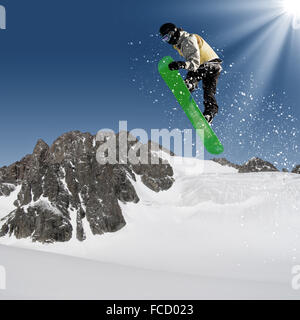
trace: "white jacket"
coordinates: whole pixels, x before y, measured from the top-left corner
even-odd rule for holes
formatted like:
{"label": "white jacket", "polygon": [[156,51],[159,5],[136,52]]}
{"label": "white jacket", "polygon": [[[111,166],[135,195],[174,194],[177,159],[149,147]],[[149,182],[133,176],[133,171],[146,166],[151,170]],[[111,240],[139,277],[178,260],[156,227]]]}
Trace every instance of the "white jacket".
{"label": "white jacket", "polygon": [[185,58],[186,62],[186,68],[190,71],[195,71],[199,68],[201,64],[219,58],[217,54],[214,51],[203,38],[197,35],[189,33],[185,31],[180,31],[180,36],[178,41],[174,48]]}

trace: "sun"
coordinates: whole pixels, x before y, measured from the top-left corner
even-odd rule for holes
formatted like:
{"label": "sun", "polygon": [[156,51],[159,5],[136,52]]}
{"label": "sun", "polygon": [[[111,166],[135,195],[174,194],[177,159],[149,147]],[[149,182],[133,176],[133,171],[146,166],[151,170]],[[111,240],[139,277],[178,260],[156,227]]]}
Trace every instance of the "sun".
{"label": "sun", "polygon": [[282,3],[284,9],[286,13],[288,13],[295,16],[300,16],[300,0],[283,0]]}

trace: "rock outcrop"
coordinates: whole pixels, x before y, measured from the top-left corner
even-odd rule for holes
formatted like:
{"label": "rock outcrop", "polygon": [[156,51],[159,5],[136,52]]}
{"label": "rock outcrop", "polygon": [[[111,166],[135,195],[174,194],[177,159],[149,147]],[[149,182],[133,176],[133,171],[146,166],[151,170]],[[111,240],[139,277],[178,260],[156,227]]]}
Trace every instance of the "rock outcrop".
{"label": "rock outcrop", "polygon": [[[239,173],[261,172],[278,172],[279,170],[271,163],[266,161],[259,158],[253,158],[241,165],[235,164],[229,161],[225,158],[213,158],[212,161],[216,162],[224,166],[228,166],[237,169]],[[284,172],[286,172],[285,169]]]}
{"label": "rock outcrop", "polygon": [[251,159],[242,165],[241,165],[239,169],[239,173],[261,172],[278,172],[279,170],[271,163],[266,161],[259,158],[253,158]]}
{"label": "rock outcrop", "polygon": [[292,171],[292,173],[299,174],[300,174],[300,165],[299,165],[295,166],[295,167]]}
{"label": "rock outcrop", "polygon": [[10,195],[15,189],[16,188],[15,185],[7,183],[4,183],[0,184],[0,196],[6,196],[6,197]]}
{"label": "rock outcrop", "polygon": [[[8,213],[0,222],[0,236],[13,235],[18,239],[30,237],[34,241],[45,243],[69,241],[75,235],[80,242],[86,239],[86,225],[90,228],[94,235],[100,235],[107,232],[115,232],[124,227],[126,223],[118,201],[125,203],[130,202],[137,203],[139,199],[132,182],[137,181],[137,176],[141,176],[141,181],[149,188],[156,192],[169,189],[173,183],[173,170],[169,164],[159,158],[159,164],[98,164],[96,157],[96,152],[101,143],[92,134],[73,131],[60,136],[50,147],[42,140],[38,141],[32,154],[28,155],[21,160],[7,167],[0,168],[0,196],[7,196],[18,186],[22,186],[14,204],[16,209]],[[129,143],[127,151],[138,143],[136,140]],[[148,148],[148,157],[152,157],[152,150]]]}

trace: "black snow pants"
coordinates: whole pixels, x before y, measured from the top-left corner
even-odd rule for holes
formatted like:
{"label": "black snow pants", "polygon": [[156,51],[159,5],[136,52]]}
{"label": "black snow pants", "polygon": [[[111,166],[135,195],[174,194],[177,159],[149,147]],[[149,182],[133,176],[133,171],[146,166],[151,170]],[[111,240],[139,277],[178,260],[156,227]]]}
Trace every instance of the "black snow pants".
{"label": "black snow pants", "polygon": [[218,111],[218,105],[215,97],[217,86],[218,79],[222,70],[222,65],[221,67],[222,59],[215,59],[205,63],[200,66],[195,72],[191,71],[188,72],[186,77],[185,82],[190,91],[191,92],[195,90],[198,86],[198,82],[202,80],[203,93],[204,99],[204,115],[209,114],[215,115]]}

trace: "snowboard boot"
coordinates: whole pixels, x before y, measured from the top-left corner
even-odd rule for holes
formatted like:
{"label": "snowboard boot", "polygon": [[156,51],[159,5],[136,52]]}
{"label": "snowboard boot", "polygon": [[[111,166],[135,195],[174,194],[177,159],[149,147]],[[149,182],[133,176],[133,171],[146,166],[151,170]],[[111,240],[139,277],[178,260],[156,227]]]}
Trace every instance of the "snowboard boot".
{"label": "snowboard boot", "polygon": [[187,87],[191,94],[195,89],[199,88],[198,87],[198,81],[193,79],[194,78],[187,78],[186,80],[185,78],[185,83]]}
{"label": "snowboard boot", "polygon": [[214,117],[215,115],[216,114],[209,113],[205,113],[203,114],[209,125],[211,125]]}

